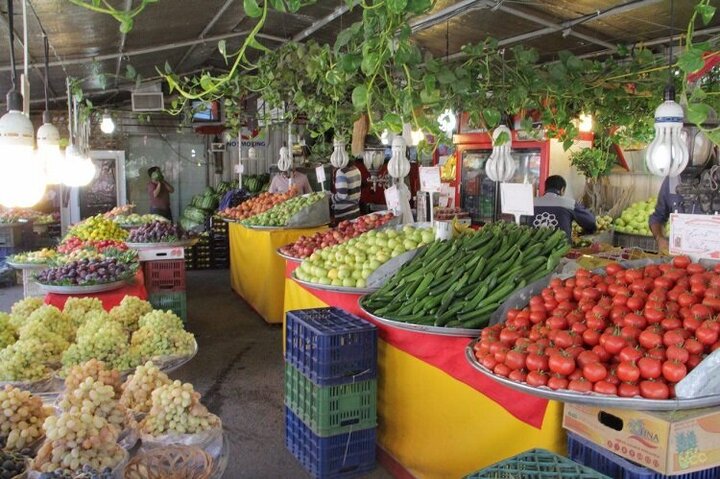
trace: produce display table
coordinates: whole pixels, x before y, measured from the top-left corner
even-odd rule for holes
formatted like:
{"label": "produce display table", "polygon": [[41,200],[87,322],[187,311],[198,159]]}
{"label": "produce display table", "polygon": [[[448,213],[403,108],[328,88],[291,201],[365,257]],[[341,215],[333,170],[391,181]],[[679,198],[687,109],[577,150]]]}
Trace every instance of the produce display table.
{"label": "produce display table", "polygon": [[55,306],[62,310],[68,298],[73,297],[91,297],[98,298],[103,304],[104,309],[108,311],[119,304],[125,296],[136,296],[143,300],[148,300],[148,294],[145,285],[142,269],[139,269],[137,273],[133,284],[129,284],[119,289],[111,291],[99,293],[66,295],[62,294],[48,293],[45,297],[45,303]]}
{"label": "produce display table", "polygon": [[237,223],[230,223],[229,228],[231,288],[239,295],[268,323],[283,323],[284,319],[283,305],[285,284],[285,260],[278,256],[277,249],[287,244],[294,242],[302,236],[310,236],[327,228],[326,226],[302,229],[283,229],[263,230],[247,228]]}
{"label": "produce display table", "polygon": [[[438,478],[453,478],[460,477],[531,448],[542,448],[558,452],[564,451],[565,435],[561,428],[562,404],[519,393],[498,384],[474,371],[465,358],[465,348],[471,339],[435,336],[390,328],[376,322],[379,331],[378,356],[378,442],[381,449],[381,461],[397,477]],[[338,307],[371,321],[358,307],[358,295],[334,293],[306,288],[291,279],[290,274],[298,265],[288,262],[286,266],[285,311],[332,306]]]}

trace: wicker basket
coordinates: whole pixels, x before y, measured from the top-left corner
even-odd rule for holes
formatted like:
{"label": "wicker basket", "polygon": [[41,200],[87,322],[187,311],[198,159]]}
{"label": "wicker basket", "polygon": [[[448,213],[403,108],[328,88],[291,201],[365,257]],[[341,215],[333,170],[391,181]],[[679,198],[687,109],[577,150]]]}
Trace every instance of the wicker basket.
{"label": "wicker basket", "polygon": [[167,446],[169,447],[156,448],[141,452],[129,462],[125,469],[124,479],[208,479],[212,472],[213,461],[210,455],[200,448],[180,445]]}

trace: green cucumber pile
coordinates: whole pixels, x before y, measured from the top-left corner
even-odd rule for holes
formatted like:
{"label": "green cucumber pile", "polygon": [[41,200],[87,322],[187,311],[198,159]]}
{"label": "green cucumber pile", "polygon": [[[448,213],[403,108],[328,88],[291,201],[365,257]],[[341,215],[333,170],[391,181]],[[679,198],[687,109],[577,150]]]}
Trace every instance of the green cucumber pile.
{"label": "green cucumber pile", "polygon": [[491,315],[511,293],[551,273],[571,247],[563,231],[546,228],[537,229],[506,223],[496,223],[476,232],[463,235],[450,241],[435,242],[402,267],[381,289],[362,299],[362,306],[374,315],[401,322],[430,326],[476,329],[486,326]]}

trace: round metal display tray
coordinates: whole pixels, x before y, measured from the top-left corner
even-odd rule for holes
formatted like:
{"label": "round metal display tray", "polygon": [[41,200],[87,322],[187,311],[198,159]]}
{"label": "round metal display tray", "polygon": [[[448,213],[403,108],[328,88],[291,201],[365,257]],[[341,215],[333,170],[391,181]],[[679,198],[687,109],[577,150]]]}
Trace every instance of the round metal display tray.
{"label": "round metal display tray", "polygon": [[516,382],[504,377],[496,375],[477,361],[474,352],[474,347],[478,340],[474,339],[466,348],[466,359],[474,369],[489,378],[512,389],[534,396],[556,401],[602,407],[624,409],[632,409],[646,411],[670,411],[696,409],[720,405],[720,395],[702,397],[690,399],[683,399],[655,400],[640,398],[629,398],[591,393],[580,393],[569,391],[553,390],[547,387],[534,387],[524,383]]}
{"label": "round metal display tray", "polygon": [[105,292],[119,289],[132,282],[132,278],[129,279],[99,284],[83,286],[69,286],[49,285],[38,283],[44,292],[49,293],[69,295],[76,294],[88,294]]}
{"label": "round metal display tray", "polygon": [[422,333],[427,334],[454,337],[474,337],[478,336],[481,330],[479,329],[457,328],[440,327],[429,325],[422,325],[402,322],[384,318],[376,315],[366,309],[360,301],[359,306],[363,312],[381,324],[397,329]]}
{"label": "round metal display tray", "polygon": [[129,248],[136,249],[157,249],[164,248],[187,247],[191,247],[197,243],[198,239],[195,238],[186,240],[170,242],[140,243],[134,243],[128,242],[126,243]]}
{"label": "round metal display tray", "polygon": [[300,280],[296,276],[294,271],[291,276],[293,280],[307,287],[314,289],[327,291],[348,294],[369,294],[378,290],[380,288],[364,288],[350,287],[326,285]]}
{"label": "round metal display tray", "polygon": [[324,223],[311,225],[304,225],[282,226],[271,226],[249,225],[242,225],[246,228],[254,230],[268,231],[283,230],[308,229],[312,228],[316,228],[330,224],[324,221]]}
{"label": "round metal display tray", "polygon": [[298,258],[288,255],[284,253],[279,249],[277,249],[276,252],[279,256],[288,261],[291,261],[299,264],[300,263],[305,259],[303,258]]}
{"label": "round metal display tray", "polygon": [[45,269],[51,267],[46,263],[18,263],[6,260],[6,264],[12,268],[21,270],[28,269]]}

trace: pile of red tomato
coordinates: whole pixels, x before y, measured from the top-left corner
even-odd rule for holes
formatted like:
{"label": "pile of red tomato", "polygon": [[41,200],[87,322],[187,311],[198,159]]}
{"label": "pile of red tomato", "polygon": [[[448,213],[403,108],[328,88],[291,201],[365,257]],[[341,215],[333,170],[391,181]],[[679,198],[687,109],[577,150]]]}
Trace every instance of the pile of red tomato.
{"label": "pile of red tomato", "polygon": [[583,268],[577,271],[576,276],[565,280],[553,279],[540,295],[532,297],[527,308],[509,310],[505,323],[485,328],[474,348],[476,357],[481,364],[495,374],[536,387],[546,386],[552,389],[652,399],[666,399],[675,397],[674,386],[699,364],[706,355],[720,347],[720,264],[711,271],[682,255],[668,263],[629,270],[616,263],[606,266],[606,275],[593,274]]}

